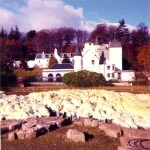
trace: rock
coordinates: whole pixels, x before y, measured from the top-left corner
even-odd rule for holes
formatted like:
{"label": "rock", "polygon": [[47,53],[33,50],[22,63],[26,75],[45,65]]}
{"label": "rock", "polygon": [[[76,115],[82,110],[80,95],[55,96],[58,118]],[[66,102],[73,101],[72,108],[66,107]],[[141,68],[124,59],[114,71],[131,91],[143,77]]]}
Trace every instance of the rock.
{"label": "rock", "polygon": [[120,127],[116,125],[110,124],[100,124],[99,127],[99,129],[103,130],[106,134],[107,135],[111,137],[118,137],[122,136],[122,131]]}
{"label": "rock", "polygon": [[16,133],[15,132],[11,132],[9,133],[8,134],[8,140],[11,141],[16,140]]}
{"label": "rock", "polygon": [[9,125],[9,130],[13,130],[21,128],[22,124],[23,123],[18,122],[17,123],[13,123]]}
{"label": "rock", "polygon": [[25,131],[21,130],[20,129],[17,133],[16,131],[17,137],[17,139],[25,139]]}
{"label": "rock", "polygon": [[1,132],[2,134],[8,132],[9,130],[9,126],[1,126],[0,129],[1,127]]}
{"label": "rock", "polygon": [[98,127],[99,123],[99,121],[97,120],[92,120],[91,125],[93,127]]}
{"label": "rock", "polygon": [[71,121],[74,122],[79,120],[74,114],[71,118]]}
{"label": "rock", "polygon": [[129,150],[120,146],[116,149],[121,150]]}
{"label": "rock", "polygon": [[85,118],[84,121],[84,126],[87,127],[91,127],[92,125],[92,119],[88,118]]}
{"label": "rock", "polygon": [[58,118],[61,114],[60,113],[60,111],[56,111],[56,115]]}
{"label": "rock", "polygon": [[22,124],[22,130],[27,130],[35,126],[36,126],[36,122],[29,121],[29,122]]}
{"label": "rock", "polygon": [[50,116],[50,113],[47,108],[43,107],[40,107],[39,110],[40,115],[45,116]]}
{"label": "rock", "polygon": [[145,129],[150,129],[150,116],[146,116],[142,118],[142,117],[133,116],[133,122],[139,127],[143,127]]}
{"label": "rock", "polygon": [[40,136],[43,135],[48,132],[50,127],[46,127],[42,125],[35,125],[37,126],[33,128],[36,132],[36,136]]}
{"label": "rock", "polygon": [[36,131],[32,128],[30,129],[26,132],[25,137],[27,139],[35,138],[37,134],[36,135]]}
{"label": "rock", "polygon": [[125,137],[138,138],[145,138],[150,139],[150,131],[139,129],[135,129],[121,128],[123,132],[123,136]]}
{"label": "rock", "polygon": [[15,111],[13,116],[15,120],[16,119],[24,119],[29,117],[29,116],[26,112],[22,110],[23,111]]}
{"label": "rock", "polygon": [[112,123],[123,127],[130,128],[130,127],[126,122],[124,119],[125,118],[116,118],[112,120]]}
{"label": "rock", "polygon": [[129,145],[128,144],[129,138],[124,137],[120,137],[120,143],[122,148],[130,148],[128,147]]}
{"label": "rock", "polygon": [[73,129],[69,129],[67,132],[67,138],[73,140],[75,142],[85,142],[86,141],[85,136],[83,132],[79,132],[79,131]]}
{"label": "rock", "polygon": [[56,123],[51,123],[48,128],[49,131],[56,130],[58,127]]}
{"label": "rock", "polygon": [[74,121],[73,124],[82,126],[82,125],[81,121]]}
{"label": "rock", "polygon": [[55,122],[58,128],[62,127],[65,119],[60,119]]}

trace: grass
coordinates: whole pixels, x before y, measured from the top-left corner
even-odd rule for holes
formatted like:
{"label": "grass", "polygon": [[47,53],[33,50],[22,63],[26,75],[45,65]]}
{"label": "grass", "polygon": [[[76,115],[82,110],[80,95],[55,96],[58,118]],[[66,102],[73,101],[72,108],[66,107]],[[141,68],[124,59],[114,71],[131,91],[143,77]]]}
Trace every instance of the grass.
{"label": "grass", "polygon": [[45,86],[41,85],[43,86],[31,86],[22,88],[16,87],[9,87],[5,88],[7,87],[2,88],[1,86],[0,90],[5,91],[6,91],[6,94],[18,94],[16,95],[24,94],[22,95],[28,94],[32,92],[41,92],[53,90],[68,89],[81,89],[79,90],[88,89],[97,89],[108,90],[112,90],[118,92],[122,92],[139,93],[150,93],[150,86],[103,86],[99,87],[85,88],[78,88],[70,87],[62,85],[56,86]]}
{"label": "grass", "polygon": [[[5,150],[117,150],[117,147],[120,145],[119,138],[113,138],[106,136],[106,134],[104,132],[97,128],[93,128],[81,126],[73,125],[68,125],[70,126],[65,126],[57,130],[52,131],[42,136],[36,138],[30,139],[21,140],[11,141],[12,142],[5,140],[7,139],[2,139],[2,149]],[[84,143],[80,142],[74,142],[66,138],[66,133],[68,130],[69,129],[75,129],[81,132],[86,132],[89,134],[93,135],[93,138],[90,139]]]}

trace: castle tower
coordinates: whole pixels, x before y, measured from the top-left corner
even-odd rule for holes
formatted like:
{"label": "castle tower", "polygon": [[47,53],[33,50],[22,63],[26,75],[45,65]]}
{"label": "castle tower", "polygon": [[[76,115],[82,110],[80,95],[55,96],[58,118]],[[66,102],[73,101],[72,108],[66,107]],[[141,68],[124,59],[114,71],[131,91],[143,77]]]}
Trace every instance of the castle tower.
{"label": "castle tower", "polygon": [[81,52],[78,47],[78,45],[74,54],[74,71],[76,72],[82,70],[83,66],[82,65],[82,56]]}
{"label": "castle tower", "polygon": [[109,52],[109,60],[111,64],[115,64],[116,70],[120,70],[121,72],[122,68],[122,47],[120,42],[115,39],[110,43]]}

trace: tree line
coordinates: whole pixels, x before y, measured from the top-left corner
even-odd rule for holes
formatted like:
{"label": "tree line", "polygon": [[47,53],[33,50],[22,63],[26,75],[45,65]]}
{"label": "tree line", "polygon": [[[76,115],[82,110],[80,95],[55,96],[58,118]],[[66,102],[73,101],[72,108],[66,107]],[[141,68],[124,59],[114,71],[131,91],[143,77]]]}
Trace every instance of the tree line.
{"label": "tree line", "polygon": [[121,42],[123,49],[123,63],[124,69],[133,69],[137,71],[142,70],[146,70],[150,69],[149,67],[150,61],[150,48],[149,44],[150,40],[150,36],[148,28],[144,23],[140,23],[137,29],[131,31],[126,25],[125,20],[123,19],[119,21],[119,26],[109,26],[105,24],[101,24],[97,25],[95,29],[90,33],[86,32],[88,31],[77,30],[70,28],[63,27],[55,29],[44,29],[39,31],[31,30],[26,33],[21,33],[16,25],[15,29],[11,28],[8,33],[2,28],[0,32],[0,60],[1,70],[9,70],[13,61],[16,60],[21,60],[24,62],[35,58],[36,53],[40,53],[42,52],[49,53],[53,53],[54,48],[58,48],[58,52],[73,52],[77,44],[82,47],[85,42],[95,42],[96,38],[99,44],[107,43],[113,40],[114,38]]}

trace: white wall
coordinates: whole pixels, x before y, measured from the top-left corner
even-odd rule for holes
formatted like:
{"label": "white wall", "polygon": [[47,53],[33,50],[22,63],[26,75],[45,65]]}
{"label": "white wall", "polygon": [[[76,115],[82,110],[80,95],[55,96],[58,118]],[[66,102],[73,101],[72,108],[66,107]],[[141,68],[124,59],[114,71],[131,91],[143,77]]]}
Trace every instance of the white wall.
{"label": "white wall", "polygon": [[27,61],[27,64],[29,68],[34,68],[36,64],[35,61],[36,60],[29,60],[31,61]]}
{"label": "white wall", "polygon": [[111,64],[115,64],[115,66],[117,69],[118,70],[122,70],[122,48],[121,47],[117,47],[111,48],[110,46],[109,51],[109,60]]}
{"label": "white wall", "polygon": [[133,71],[123,71],[122,74],[122,81],[133,81],[131,80],[135,79],[135,72]]}
{"label": "white wall", "polygon": [[43,69],[42,74],[43,77],[47,77],[48,79],[49,74],[53,74],[54,79],[58,73],[59,74],[60,74],[62,78],[64,75],[64,74],[75,71],[72,69],[56,70],[54,69]]}
{"label": "white wall", "polygon": [[82,68],[83,64],[82,66],[83,63],[82,56],[74,56],[74,70],[75,72],[80,71],[84,68]]}
{"label": "white wall", "polygon": [[99,57],[96,52],[97,51],[99,46],[95,45],[92,44],[94,43],[89,44],[91,43],[86,43],[82,53],[83,59],[83,70],[86,70],[95,72],[99,73]]}
{"label": "white wall", "polygon": [[48,66],[48,63],[49,59],[44,58],[42,59],[35,59],[35,61],[36,67],[45,68],[49,67]]}
{"label": "white wall", "polygon": [[[102,73],[104,77],[105,77],[107,81],[113,79],[115,79],[115,69],[114,71],[115,65],[111,64],[101,64],[100,67],[100,73]],[[113,76],[114,73],[114,78]],[[109,77],[108,75],[109,73]],[[113,66],[114,66],[114,67],[113,68]]]}
{"label": "white wall", "polygon": [[115,77],[117,81],[118,79],[118,74],[120,74],[121,79],[119,80],[124,81],[133,81],[135,78],[135,72],[132,70],[126,70],[119,72],[115,72]]}

